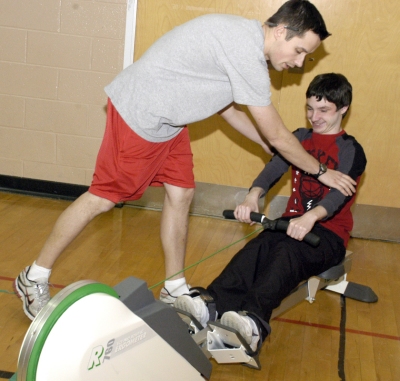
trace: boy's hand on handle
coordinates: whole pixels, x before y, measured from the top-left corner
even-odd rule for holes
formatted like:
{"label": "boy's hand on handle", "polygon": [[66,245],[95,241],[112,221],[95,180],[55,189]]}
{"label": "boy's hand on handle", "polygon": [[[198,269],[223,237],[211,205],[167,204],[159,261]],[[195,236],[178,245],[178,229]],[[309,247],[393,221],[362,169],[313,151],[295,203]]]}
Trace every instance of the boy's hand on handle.
{"label": "boy's hand on handle", "polygon": [[258,200],[259,200],[261,194],[264,192],[262,188],[254,187],[249,192],[246,196],[243,202],[234,209],[234,215],[237,220],[241,222],[250,223],[248,224],[253,225],[256,223],[250,219],[250,212],[259,212]]}
{"label": "boy's hand on handle", "polygon": [[313,227],[315,223],[316,222],[312,219],[306,214],[305,213],[302,217],[293,218],[289,221],[289,225],[287,231],[287,233],[290,237],[300,241],[302,241],[306,235],[306,234],[310,232]]}
{"label": "boy's hand on handle", "polygon": [[234,215],[237,220],[241,222],[249,223],[249,224],[254,226],[255,222],[251,220],[250,215],[251,212],[259,212],[258,208],[258,204],[257,202],[257,206],[252,205],[248,205],[244,203],[241,204],[235,208]]}

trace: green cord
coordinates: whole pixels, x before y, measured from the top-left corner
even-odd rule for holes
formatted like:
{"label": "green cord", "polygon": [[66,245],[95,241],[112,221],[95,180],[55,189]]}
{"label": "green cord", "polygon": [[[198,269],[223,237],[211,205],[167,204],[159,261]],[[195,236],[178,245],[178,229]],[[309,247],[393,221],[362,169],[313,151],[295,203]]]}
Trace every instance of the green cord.
{"label": "green cord", "polygon": [[[230,244],[202,259],[188,266],[182,270],[163,280],[157,283],[150,287],[149,286],[149,290],[150,290],[162,284],[166,281],[174,277],[179,274],[184,272],[197,265],[212,257],[221,252],[238,243],[243,240],[260,231],[263,230],[263,227],[252,232],[240,239]],[[0,293],[14,294],[16,293],[12,292],[5,290],[0,290]]]}
{"label": "green cord", "polygon": [[166,281],[172,278],[181,273],[186,271],[191,268],[214,256],[219,253],[236,244],[243,240],[260,231],[263,230],[263,226],[242,238],[226,246],[221,249],[202,259],[187,267],[182,270],[163,280],[157,283],[150,287],[149,286],[149,290],[150,290],[162,284]]}

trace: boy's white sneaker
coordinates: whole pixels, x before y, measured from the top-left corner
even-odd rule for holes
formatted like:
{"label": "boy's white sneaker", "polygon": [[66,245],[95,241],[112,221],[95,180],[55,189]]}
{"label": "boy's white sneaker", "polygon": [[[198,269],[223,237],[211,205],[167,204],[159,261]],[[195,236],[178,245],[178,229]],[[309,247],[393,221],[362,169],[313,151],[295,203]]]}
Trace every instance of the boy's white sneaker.
{"label": "boy's white sneaker", "polygon": [[[253,319],[246,315],[240,315],[239,313],[232,311],[228,311],[223,314],[221,318],[221,324],[234,329],[239,332],[253,351],[254,353],[257,349],[260,338],[259,331],[257,325]],[[233,345],[235,344],[228,342],[224,342],[229,345]]]}
{"label": "boy's white sneaker", "polygon": [[177,297],[173,307],[189,313],[205,328],[209,319],[209,311],[205,303],[200,296],[193,297],[189,295],[182,295]]}

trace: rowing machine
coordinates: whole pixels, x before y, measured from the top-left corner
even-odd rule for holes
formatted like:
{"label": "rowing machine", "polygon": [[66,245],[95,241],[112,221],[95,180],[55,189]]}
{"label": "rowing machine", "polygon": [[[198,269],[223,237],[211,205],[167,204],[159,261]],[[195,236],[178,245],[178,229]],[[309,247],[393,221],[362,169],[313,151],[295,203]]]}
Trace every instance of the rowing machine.
{"label": "rowing machine", "polygon": [[18,360],[17,381],[112,381],[204,380],[210,378],[212,366],[205,355],[187,333],[186,326],[171,307],[155,299],[143,281],[130,276],[114,288],[92,281],[82,281],[74,283],[60,291],[40,312],[32,323],[24,339]]}

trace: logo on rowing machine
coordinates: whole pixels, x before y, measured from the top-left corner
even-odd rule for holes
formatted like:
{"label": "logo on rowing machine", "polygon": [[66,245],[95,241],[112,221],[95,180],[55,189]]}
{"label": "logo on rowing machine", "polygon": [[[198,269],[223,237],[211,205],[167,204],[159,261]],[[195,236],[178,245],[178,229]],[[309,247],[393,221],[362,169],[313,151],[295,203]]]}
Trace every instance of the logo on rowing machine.
{"label": "logo on rowing machine", "polygon": [[105,346],[103,345],[98,345],[92,349],[88,364],[88,370],[91,370],[102,365],[107,360],[111,360],[115,357],[133,348],[150,339],[156,335],[154,331],[149,327],[142,327],[121,336],[117,338],[110,339]]}
{"label": "logo on rowing machine", "polygon": [[102,363],[103,356],[104,352],[104,347],[100,345],[92,349],[91,355],[88,366],[88,370],[90,370],[101,365]]}

